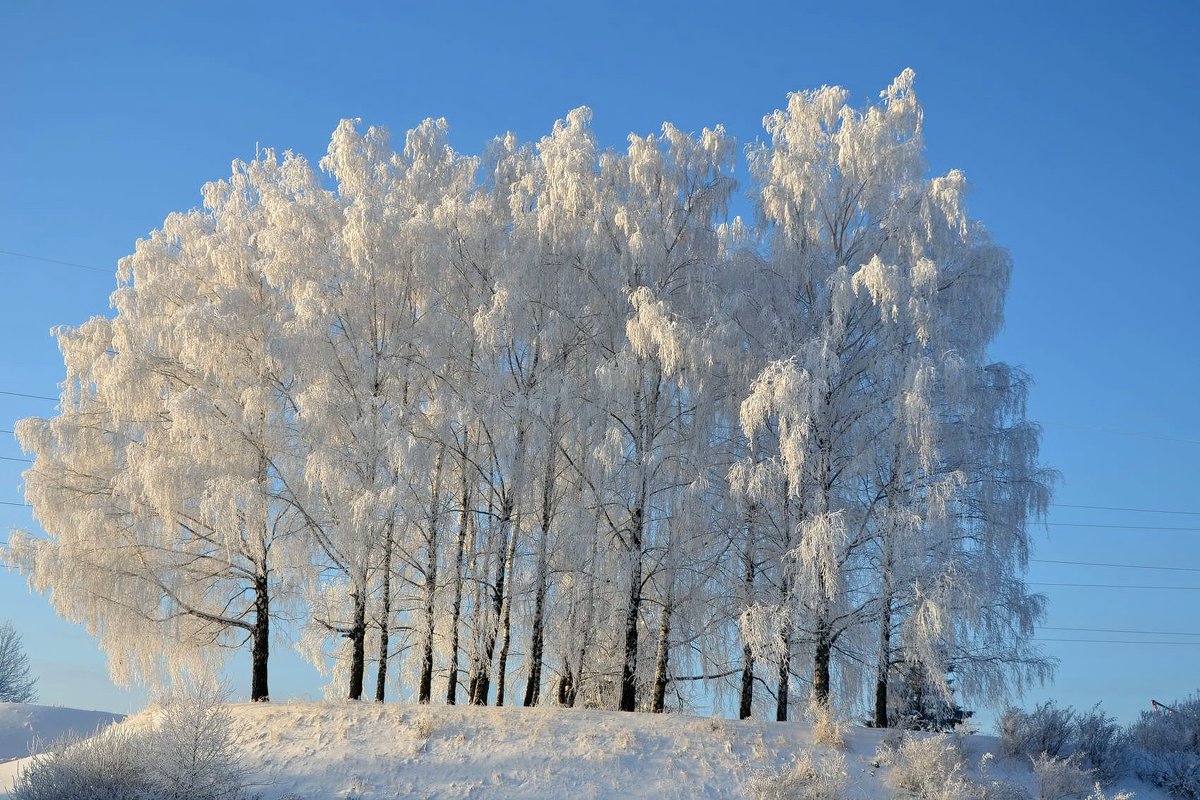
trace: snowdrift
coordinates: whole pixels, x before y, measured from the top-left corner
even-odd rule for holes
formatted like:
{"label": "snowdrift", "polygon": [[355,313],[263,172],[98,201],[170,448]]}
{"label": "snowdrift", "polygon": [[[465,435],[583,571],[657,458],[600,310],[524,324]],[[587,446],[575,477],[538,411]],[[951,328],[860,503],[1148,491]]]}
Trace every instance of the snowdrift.
{"label": "snowdrift", "polygon": [[[724,720],[695,717],[552,709],[379,705],[355,703],[283,703],[231,705],[246,766],[251,769],[252,791],[266,800],[314,800],[412,797],[451,800],[458,798],[739,798],[754,773],[784,767],[800,749],[812,748],[812,732],[806,724]],[[889,800],[897,794],[884,783],[888,768],[871,764],[884,731],[852,728],[844,753],[851,780],[847,797],[856,800]],[[995,737],[972,735],[964,740],[967,757],[976,766],[984,752],[997,753],[988,773],[1037,791],[1028,761],[1001,758]],[[1115,786],[1136,792],[1138,800],[1163,800],[1166,796],[1129,778]],[[12,781],[0,771],[0,797]],[[145,725],[145,713],[124,724]]]}

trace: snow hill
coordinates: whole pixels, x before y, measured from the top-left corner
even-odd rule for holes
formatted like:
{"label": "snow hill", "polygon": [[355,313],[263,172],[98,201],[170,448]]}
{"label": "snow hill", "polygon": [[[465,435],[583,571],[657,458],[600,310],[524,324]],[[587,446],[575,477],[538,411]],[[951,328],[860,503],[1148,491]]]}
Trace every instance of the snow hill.
{"label": "snow hill", "polygon": [[0,763],[29,756],[37,742],[47,743],[68,735],[88,736],[100,728],[124,719],[124,715],[98,711],[89,711],[66,708],[12,703],[0,703]]}
{"label": "snow hill", "polygon": [[[317,800],[413,797],[446,800],[461,798],[739,798],[752,774],[786,765],[798,750],[811,747],[811,730],[804,724],[725,720],[682,716],[551,709],[387,706],[345,703],[231,705],[247,766],[263,800]],[[845,755],[852,783],[847,797],[857,800],[891,800],[896,794],[883,783],[887,768],[871,765],[883,731],[853,728]],[[989,774],[1036,789],[1027,761],[997,758]],[[975,735],[965,739],[968,758],[976,765],[985,751],[998,752],[996,737]],[[1163,800],[1166,796],[1129,778],[1117,787],[1135,791],[1138,800]],[[10,784],[14,763],[0,770],[0,798]],[[137,715],[124,724],[143,725],[144,715]]]}

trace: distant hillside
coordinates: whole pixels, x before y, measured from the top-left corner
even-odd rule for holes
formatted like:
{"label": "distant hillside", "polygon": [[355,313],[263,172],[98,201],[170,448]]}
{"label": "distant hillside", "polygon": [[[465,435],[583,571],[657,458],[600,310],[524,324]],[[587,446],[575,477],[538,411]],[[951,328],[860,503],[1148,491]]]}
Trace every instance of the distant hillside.
{"label": "distant hillside", "polygon": [[0,762],[27,757],[36,741],[49,742],[70,734],[86,736],[100,728],[125,719],[124,715],[98,711],[91,711],[66,708],[23,704],[0,703]]}

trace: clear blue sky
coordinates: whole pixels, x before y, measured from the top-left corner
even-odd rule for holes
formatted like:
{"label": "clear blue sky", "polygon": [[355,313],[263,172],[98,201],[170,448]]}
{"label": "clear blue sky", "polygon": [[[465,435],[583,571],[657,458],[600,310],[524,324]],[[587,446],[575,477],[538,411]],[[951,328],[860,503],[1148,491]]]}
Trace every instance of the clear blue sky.
{"label": "clear blue sky", "polygon": [[[1044,460],[1065,475],[1056,499],[1061,504],[1200,512],[1200,421],[1197,417],[1200,274],[1196,246],[1200,173],[1200,6],[1179,1],[1134,11],[1131,3],[960,3],[444,3],[64,3],[6,0],[0,14],[0,249],[109,269],[169,213],[196,205],[203,182],[226,176],[232,159],[253,157],[256,143],[320,157],[339,118],[356,116],[400,134],[426,117],[447,117],[457,149],[473,152],[505,129],[534,140],[574,106],[591,105],[601,143],[620,147],[627,132],[654,132],[665,119],[689,131],[720,122],[743,143],[761,135],[761,116],[783,104],[788,91],[840,83],[866,103],[907,65],[916,69],[932,168],[962,168],[973,183],[972,209],[1016,260],[1005,331],[993,347],[993,357],[1028,367],[1036,379],[1030,412],[1045,425]],[[1035,563],[1030,578],[1042,582],[1200,587],[1200,531],[1071,527],[1067,524],[1200,528],[1200,517],[1059,506],[1039,539],[1036,558],[1180,567],[1195,573]],[[48,329],[106,312],[112,275],[0,254],[0,390],[55,396],[63,367]],[[1063,662],[1055,686],[1032,695],[1086,707],[1098,701],[1126,719],[1155,699],[1167,701],[1200,688],[1200,638],[1046,630],[1045,638],[1186,641],[1197,645],[1046,643]],[[123,711],[140,706],[143,694],[113,689],[93,641],[82,629],[59,622],[45,599],[29,595],[20,576],[0,572],[0,618],[11,618],[26,640],[46,702]],[[1051,626],[1200,633],[1200,590],[1048,587]],[[282,648],[273,662],[274,697],[317,695],[316,673]],[[0,429],[22,416],[51,414],[54,403],[0,395]],[[0,501],[21,501],[20,463],[0,460]],[[27,509],[0,505],[0,528],[31,525]],[[21,456],[10,437],[0,433],[0,456]],[[245,668],[237,663],[235,690],[245,691]]]}

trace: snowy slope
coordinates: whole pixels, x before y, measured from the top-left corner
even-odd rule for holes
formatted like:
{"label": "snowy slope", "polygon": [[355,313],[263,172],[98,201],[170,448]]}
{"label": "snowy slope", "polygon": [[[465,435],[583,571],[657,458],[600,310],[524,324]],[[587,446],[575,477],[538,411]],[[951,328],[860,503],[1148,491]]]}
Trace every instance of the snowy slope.
{"label": "snowy slope", "polygon": [[86,736],[103,727],[123,719],[125,715],[56,707],[8,703],[0,703],[0,762],[28,756],[35,742],[50,742],[70,734]]}
{"label": "snowy slope", "polygon": [[[562,798],[738,798],[753,772],[785,765],[798,749],[810,747],[811,733],[806,725],[577,710],[505,708],[379,706],[370,704],[324,703],[232,705],[244,757],[263,800],[278,800],[286,795],[304,800],[343,798]],[[882,783],[887,769],[870,766],[883,732],[857,728],[850,733],[846,757],[851,779],[850,800],[889,800],[896,794]],[[999,758],[991,769],[991,776],[1035,786],[1026,762]],[[998,744],[992,736],[971,736],[965,741],[971,763]],[[1136,791],[1138,800],[1162,800],[1165,796],[1128,779],[1123,786]],[[0,797],[10,784],[0,769]],[[141,714],[125,724],[145,724]]]}

